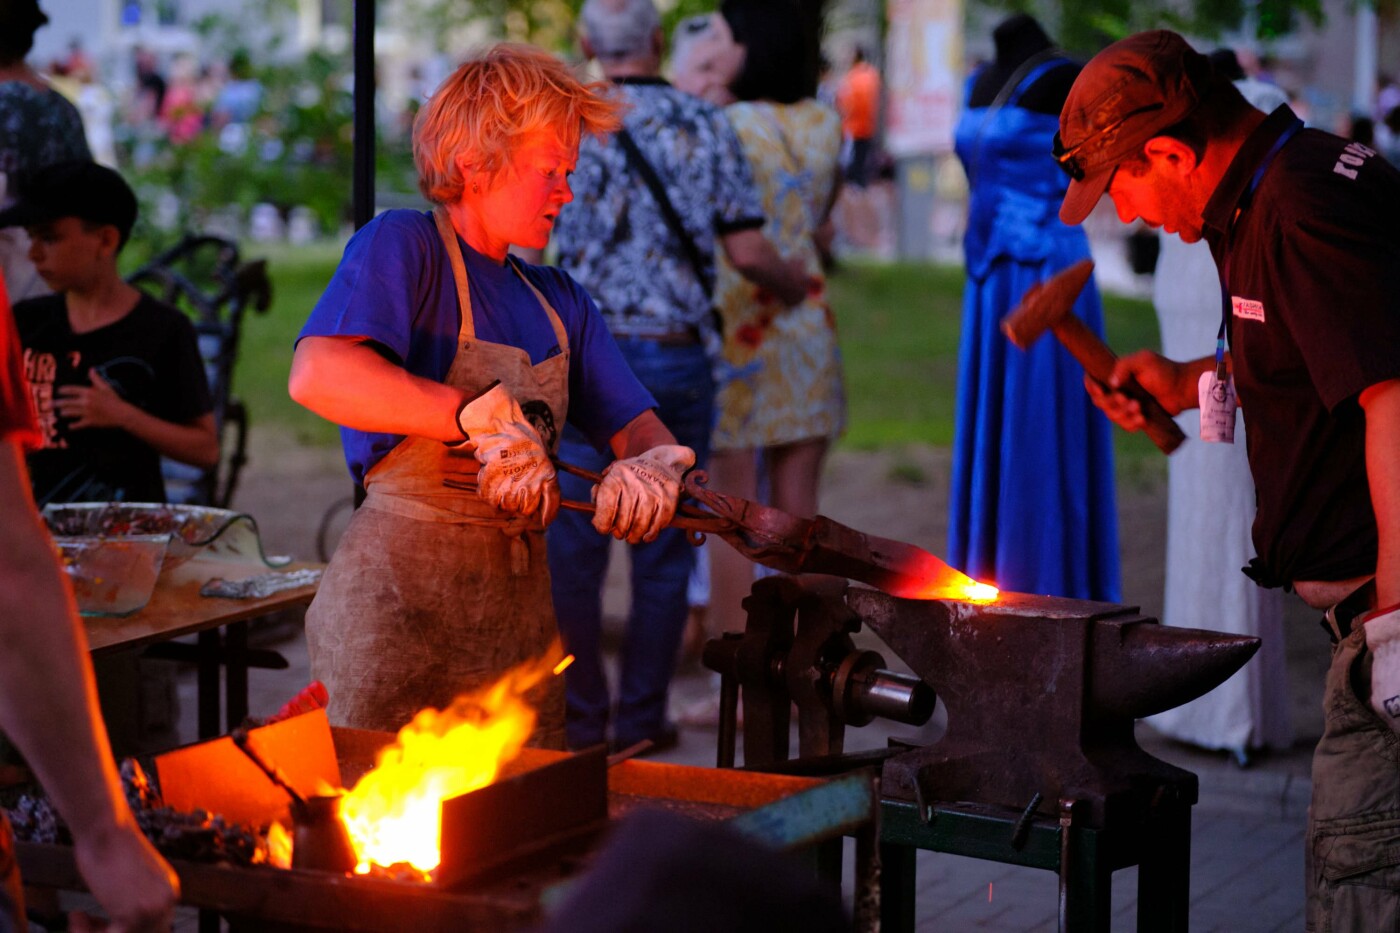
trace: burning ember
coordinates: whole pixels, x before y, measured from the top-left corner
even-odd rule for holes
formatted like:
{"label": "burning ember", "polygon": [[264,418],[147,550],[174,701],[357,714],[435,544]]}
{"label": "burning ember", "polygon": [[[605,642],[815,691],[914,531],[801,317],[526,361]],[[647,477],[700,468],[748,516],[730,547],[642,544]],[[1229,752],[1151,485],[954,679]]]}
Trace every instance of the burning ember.
{"label": "burning ember", "polygon": [[560,673],[573,658],[561,658],[557,646],[543,658],[516,667],[495,683],[476,692],[459,696],[445,710],[424,709],[399,731],[395,743],[379,752],[374,769],[363,776],[341,801],[340,812],[357,852],[356,874],[367,874],[373,866],[398,868],[407,865],[427,879],[440,862],[440,810],[442,801],[493,783],[503,765],[516,756],[534,729],[537,716],[524,695],[546,677]]}

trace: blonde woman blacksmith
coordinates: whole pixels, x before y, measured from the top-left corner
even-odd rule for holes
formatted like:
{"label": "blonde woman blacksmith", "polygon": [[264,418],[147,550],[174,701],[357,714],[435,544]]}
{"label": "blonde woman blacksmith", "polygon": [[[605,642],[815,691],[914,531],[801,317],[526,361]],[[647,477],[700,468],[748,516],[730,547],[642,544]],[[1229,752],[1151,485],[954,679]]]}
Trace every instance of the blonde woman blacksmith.
{"label": "blonde woman blacksmith", "polygon": [[[567,274],[508,257],[508,247],[543,248],[561,207],[572,199],[569,183],[582,135],[609,132],[618,125],[617,106],[547,53],[523,46],[500,45],[460,67],[434,94],[414,124],[414,155],[422,192],[438,206],[431,212],[389,210],[358,231],[298,340],[289,383],[293,399],[341,426],[349,470],[368,493],[341,540],[306,619],[312,671],[329,686],[331,721],[361,728],[396,730],[424,706],[443,706],[459,693],[490,682],[518,662],[543,654],[556,635],[542,532],[559,506],[558,486],[550,457],[566,420],[618,458],[597,490],[596,529],[631,541],[652,540],[674,513],[681,476],[695,458],[655,417],[652,398],[629,371],[590,297]],[[563,679],[553,678],[541,688],[535,744],[563,747]]]}

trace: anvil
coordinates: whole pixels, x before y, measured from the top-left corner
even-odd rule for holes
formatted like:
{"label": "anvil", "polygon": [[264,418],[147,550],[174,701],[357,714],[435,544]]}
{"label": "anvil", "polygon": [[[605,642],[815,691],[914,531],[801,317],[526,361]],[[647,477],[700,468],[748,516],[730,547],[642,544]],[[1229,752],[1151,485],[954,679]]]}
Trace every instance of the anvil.
{"label": "anvil", "polygon": [[1259,638],[1161,625],[1130,606],[1005,592],[993,602],[901,598],[860,586],[834,586],[828,578],[772,578],[757,582],[745,603],[749,621],[744,635],[706,645],[706,664],[737,681],[745,692],[745,764],[763,769],[786,757],[786,712],[790,699],[797,701],[805,757],[840,753],[840,706],[825,695],[836,680],[816,677],[822,668],[842,669],[840,653],[860,624],[866,625],[947,705],[948,729],[938,742],[883,756],[882,795],[915,803],[970,802],[1054,814],[1061,800],[1080,801],[1086,822],[1101,826],[1146,815],[1167,794],[1173,803],[1190,806],[1197,798],[1197,777],[1145,753],[1134,740],[1134,720],[1180,705],[1211,690],[1238,670],[1258,650]]}

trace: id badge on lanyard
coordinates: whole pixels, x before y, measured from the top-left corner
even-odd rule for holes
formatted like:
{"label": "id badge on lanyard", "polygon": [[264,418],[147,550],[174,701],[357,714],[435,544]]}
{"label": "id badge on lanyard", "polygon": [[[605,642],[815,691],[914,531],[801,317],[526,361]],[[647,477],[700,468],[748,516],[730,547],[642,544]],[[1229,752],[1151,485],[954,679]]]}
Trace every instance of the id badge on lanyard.
{"label": "id badge on lanyard", "polygon": [[1204,442],[1233,443],[1238,405],[1232,374],[1226,373],[1222,379],[1218,369],[1202,373],[1198,385],[1198,393],[1200,409],[1200,437]]}
{"label": "id badge on lanyard", "polygon": [[[1202,374],[1198,383],[1198,394],[1200,413],[1200,436],[1203,441],[1218,443],[1233,443],[1238,402],[1232,373],[1227,371],[1224,355],[1229,322],[1233,304],[1228,284],[1229,251],[1227,247],[1220,277],[1222,293],[1222,318],[1217,340],[1214,369]],[[1280,135],[1257,168],[1241,202],[1240,212],[1246,209],[1265,173],[1280,150],[1303,126],[1303,121],[1296,120]]]}
{"label": "id badge on lanyard", "polygon": [[1225,282],[1227,276],[1221,275],[1223,302],[1222,322],[1217,337],[1214,368],[1202,373],[1198,382],[1198,395],[1200,415],[1199,433],[1202,441],[1214,443],[1234,443],[1234,437],[1238,402],[1232,373],[1228,372],[1225,360],[1225,352],[1228,315],[1232,306],[1231,297]]}

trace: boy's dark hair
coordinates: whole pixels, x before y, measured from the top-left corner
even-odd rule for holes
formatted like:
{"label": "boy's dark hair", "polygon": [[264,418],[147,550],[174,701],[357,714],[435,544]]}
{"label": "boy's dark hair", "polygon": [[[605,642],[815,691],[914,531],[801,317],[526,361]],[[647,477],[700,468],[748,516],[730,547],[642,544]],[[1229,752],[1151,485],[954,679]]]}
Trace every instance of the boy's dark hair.
{"label": "boy's dark hair", "polygon": [[32,49],[34,33],[49,21],[38,5],[37,0],[3,0],[0,4],[0,65],[10,65],[23,61]]}
{"label": "boy's dark hair", "polygon": [[118,172],[92,161],[59,162],[39,169],[22,179],[17,202],[0,213],[0,227],[34,226],[67,217],[76,217],[87,225],[112,226],[118,230],[120,237],[119,249],[127,243],[139,210],[134,193]]}

